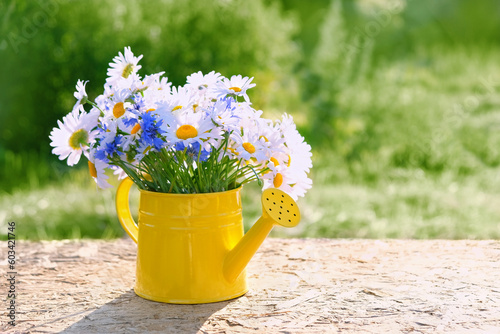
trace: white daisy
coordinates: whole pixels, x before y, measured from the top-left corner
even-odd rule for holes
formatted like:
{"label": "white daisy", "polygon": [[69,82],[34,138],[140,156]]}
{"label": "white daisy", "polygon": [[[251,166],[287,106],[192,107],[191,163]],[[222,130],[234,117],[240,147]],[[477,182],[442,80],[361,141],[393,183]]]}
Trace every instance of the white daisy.
{"label": "white daisy", "polygon": [[141,125],[138,121],[134,126],[133,125],[129,131],[130,134],[124,134],[123,136],[123,140],[122,145],[124,152],[129,151],[130,146],[132,145],[136,145],[142,133]]}
{"label": "white daisy", "polygon": [[166,100],[170,96],[171,88],[171,83],[168,82],[168,78],[164,77],[162,79],[161,75],[165,72],[160,72],[150,76],[146,76],[143,81],[145,86],[148,87],[142,91],[142,93],[147,109],[156,108],[156,103]]}
{"label": "white daisy", "polygon": [[209,117],[204,117],[204,113],[184,112],[174,116],[173,118],[164,122],[162,128],[166,128],[166,139],[171,144],[179,143],[180,142],[186,146],[194,142],[198,142],[204,148],[208,149],[207,144],[214,140],[218,139],[219,133],[215,131],[212,121]]}
{"label": "white daisy", "polygon": [[194,94],[199,95],[203,95],[207,93],[212,91],[218,81],[221,77],[221,74],[213,71],[205,75],[200,71],[195,73],[194,73],[187,77],[187,82],[186,87],[191,90]]}
{"label": "white daisy", "polygon": [[308,173],[312,167],[312,159],[311,146],[304,142],[304,138],[298,132],[291,116],[284,114],[282,120],[283,121],[279,124],[280,132],[282,133],[286,146],[285,152],[288,156],[287,164],[290,168]]}
{"label": "white daisy", "polygon": [[86,113],[81,105],[64,117],[62,122],[58,120],[58,128],[53,129],[49,137],[51,141],[50,145],[54,148],[51,153],[58,155],[60,160],[68,158],[67,162],[69,166],[75,165],[79,160],[83,152],[88,157],[88,147],[93,140],[97,132],[91,130],[97,126],[97,118],[99,114],[95,112]]}
{"label": "white daisy", "polygon": [[240,125],[243,128],[253,128],[258,126],[257,119],[259,119],[263,112],[260,110],[256,110],[249,105],[248,103],[244,102],[235,103],[234,108],[235,106],[234,113],[241,118]]}
{"label": "white daisy", "polygon": [[282,164],[278,164],[276,159],[271,158],[271,160],[267,165],[270,171],[262,175],[264,185],[263,189],[272,188],[277,188],[287,193],[295,200],[305,195],[306,191],[311,188],[312,182],[304,172],[294,172],[293,170]]}
{"label": "white daisy", "polygon": [[185,87],[178,86],[180,87],[172,87],[171,94],[169,98],[165,101],[172,107],[171,112],[176,113],[180,113],[186,109],[191,108],[195,109],[196,107],[193,108],[194,98],[193,94]]}
{"label": "white daisy", "polygon": [[127,79],[130,75],[137,72],[141,67],[138,63],[143,56],[143,55],[136,57],[133,54],[130,47],[125,47],[123,55],[120,51],[118,56],[114,57],[112,63],[109,63],[110,67],[107,72],[108,77],[105,81],[109,84],[112,84],[122,79],[123,78]]}
{"label": "white daisy", "polygon": [[312,187],[312,180],[307,176],[307,172],[312,168],[310,146],[303,141],[304,139],[298,132],[292,118],[285,114],[282,121],[274,127],[285,142],[281,142],[278,148],[273,148],[271,157],[267,166],[270,171],[262,176],[264,183],[264,188],[274,187],[283,190],[295,199],[305,195],[306,191]]}
{"label": "white daisy", "polygon": [[312,187],[312,180],[308,177],[306,173],[298,173],[300,174],[296,174],[295,184],[292,184],[293,192],[292,194],[298,197],[302,197],[305,196],[306,192]]}
{"label": "white daisy", "polygon": [[117,166],[111,166],[109,167],[113,170],[113,174],[117,176],[118,180],[121,180],[127,177],[128,176],[125,171],[121,168]]}
{"label": "white daisy", "polygon": [[133,105],[132,103],[127,101],[131,98],[131,92],[126,89],[122,89],[114,92],[108,100],[106,101],[105,114],[102,120],[102,123],[106,124],[109,129],[118,127],[121,130],[126,132],[130,131],[129,126],[126,120],[130,118],[136,118],[135,114],[131,112]]}
{"label": "white daisy", "polygon": [[257,118],[256,120],[259,137],[260,142],[272,152],[275,153],[282,152],[282,148],[284,143],[284,138],[283,138],[278,124],[275,125],[272,121],[262,118]]}
{"label": "white daisy", "polygon": [[204,108],[207,113],[215,124],[216,124],[224,130],[230,132],[236,130],[240,128],[241,117],[235,112],[236,108],[231,106],[231,100],[226,100],[220,99],[207,109],[208,108]]}
{"label": "white daisy", "polygon": [[99,187],[103,189],[112,187],[106,180],[110,177],[105,174],[105,169],[110,166],[101,160],[95,159],[94,153],[90,153],[88,162],[89,172],[91,176]]}
{"label": "white daisy", "polygon": [[110,85],[114,91],[118,91],[125,90],[129,92],[132,95],[146,88],[144,80],[137,73],[133,73],[128,76],[128,78],[120,78],[122,79],[116,81],[111,85]]}
{"label": "white daisy", "polygon": [[89,81],[85,81],[79,80],[77,81],[76,90],[77,90],[74,94],[74,96],[77,100],[73,108],[73,110],[77,108],[80,105],[85,103],[88,97],[86,92],[85,87],[88,82]]}
{"label": "white daisy", "polygon": [[243,133],[236,131],[231,134],[231,138],[236,142],[235,152],[239,158],[241,158],[247,161],[253,158],[259,164],[267,160],[268,160],[268,147],[262,143],[259,139],[259,133],[250,129],[245,129]]}
{"label": "white daisy", "polygon": [[160,81],[160,77],[166,72],[159,72],[151,75],[147,75],[142,79],[140,89],[138,90],[144,90],[150,87],[152,87],[158,85]]}
{"label": "white daisy", "polygon": [[223,97],[227,95],[239,96],[243,96],[246,102],[249,104],[250,100],[246,92],[249,89],[257,85],[250,82],[254,79],[253,78],[243,77],[240,75],[232,76],[231,79],[223,78],[222,80],[218,81],[214,88],[214,93],[217,98]]}

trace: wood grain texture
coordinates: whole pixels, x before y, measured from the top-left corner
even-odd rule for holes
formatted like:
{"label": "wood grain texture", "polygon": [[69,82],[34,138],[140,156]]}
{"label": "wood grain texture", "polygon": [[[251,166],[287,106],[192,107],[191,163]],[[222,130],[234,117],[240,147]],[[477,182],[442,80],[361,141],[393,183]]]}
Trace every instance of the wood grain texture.
{"label": "wood grain texture", "polygon": [[[17,242],[17,327],[8,326],[4,310],[1,317],[0,332],[12,333],[246,333],[250,332],[293,333],[500,333],[500,241],[388,240],[284,239],[267,239],[248,267],[250,291],[244,296],[231,301],[200,305],[171,305],[148,301],[136,296],[132,289],[134,284],[136,247],[131,240],[121,239],[112,241],[71,241]],[[5,274],[7,244],[3,241],[0,245],[2,269]],[[4,274],[1,284],[4,296],[7,285]],[[3,305],[8,304],[2,295]]]}

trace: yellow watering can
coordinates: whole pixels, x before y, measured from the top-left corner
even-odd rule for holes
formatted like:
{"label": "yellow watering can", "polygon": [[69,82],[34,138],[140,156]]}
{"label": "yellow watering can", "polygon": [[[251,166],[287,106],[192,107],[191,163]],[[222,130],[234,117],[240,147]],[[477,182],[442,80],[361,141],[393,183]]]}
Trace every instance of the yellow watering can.
{"label": "yellow watering can", "polygon": [[277,189],[268,189],[263,192],[262,198],[263,212],[261,217],[245,235],[243,229],[240,188],[224,192],[197,194],[169,194],[140,190],[140,199],[138,225],[133,220],[129,206],[129,191],[133,183],[128,177],[118,187],[116,199],[117,214],[121,224],[130,237],[138,244],[135,293],[144,298],[161,302],[184,304],[211,303],[230,299],[243,295],[248,291],[245,268],[274,225],[289,227],[296,226],[301,218],[297,204],[285,193]]}

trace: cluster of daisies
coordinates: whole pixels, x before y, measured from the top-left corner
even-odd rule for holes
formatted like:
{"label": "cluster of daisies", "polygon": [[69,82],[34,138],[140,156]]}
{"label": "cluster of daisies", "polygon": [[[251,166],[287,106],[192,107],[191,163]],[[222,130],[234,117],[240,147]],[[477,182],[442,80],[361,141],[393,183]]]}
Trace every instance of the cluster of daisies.
{"label": "cluster of daisies", "polygon": [[85,88],[87,83],[79,80],[74,94],[77,100],[72,111],[62,119],[50,134],[52,152],[71,166],[78,163],[82,154],[87,158],[90,174],[101,188],[109,188],[107,168],[121,177],[130,176],[140,188],[152,191],[181,193],[208,192],[229,190],[249,181],[257,180],[263,183],[264,188],[276,187],[296,198],[304,195],[312,183],[307,174],[312,166],[310,148],[298,132],[291,116],[285,114],[282,119],[274,122],[261,117],[262,111],[252,108],[247,91],[254,86],[253,79],[239,75],[226,78],[215,72],[204,74],[197,72],[187,77],[187,82],[184,86],[172,87],[163,72],[141,77],[137,73],[141,66],[137,64],[143,56],[135,57],[128,46],[114,58],[107,73],[108,77],[104,86],[104,92],[93,101],[89,100]]}

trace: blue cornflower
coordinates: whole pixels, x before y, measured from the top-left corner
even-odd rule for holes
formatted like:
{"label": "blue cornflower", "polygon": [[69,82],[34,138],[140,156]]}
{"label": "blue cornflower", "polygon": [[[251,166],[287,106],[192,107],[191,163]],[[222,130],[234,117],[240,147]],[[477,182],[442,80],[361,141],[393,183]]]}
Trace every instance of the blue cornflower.
{"label": "blue cornflower", "polygon": [[174,147],[177,151],[182,151],[186,150],[185,152],[187,156],[188,156],[195,161],[198,161],[198,154],[199,156],[199,161],[202,162],[207,160],[209,156],[210,152],[204,149],[203,148],[200,155],[200,148],[201,146],[198,142],[194,142],[188,145],[187,149],[183,142],[177,142]]}
{"label": "blue cornflower", "polygon": [[141,139],[145,144],[153,146],[156,150],[160,150],[165,142],[160,138],[157,137],[165,132],[161,128],[162,123],[163,125],[163,120],[157,121],[156,123],[154,116],[150,113],[146,113],[142,115],[141,125],[142,133]]}
{"label": "blue cornflower", "polygon": [[[96,150],[95,157],[100,160],[105,162],[109,162],[108,157],[112,157],[115,153],[119,155],[123,155],[124,153],[118,150],[122,140],[122,136],[118,134],[111,142],[105,143],[98,149]],[[101,138],[102,141],[105,138]]]}
{"label": "blue cornflower", "polygon": [[109,162],[108,161],[105,150],[103,149],[98,149],[97,151],[96,149],[95,158],[97,159],[105,162]]}
{"label": "blue cornflower", "polygon": [[126,127],[130,127],[133,126],[138,123],[138,120],[134,118],[123,118],[123,122]]}
{"label": "blue cornflower", "polygon": [[118,153],[118,155],[122,155],[124,153],[119,151],[118,152],[118,148],[121,143],[122,137],[123,136],[119,135],[115,137],[115,138],[112,142],[108,143],[106,143],[106,145],[104,149],[108,156],[112,156],[115,154],[113,153]]}
{"label": "blue cornflower", "polygon": [[185,148],[185,146],[183,142],[177,142],[174,146],[175,150],[179,151],[183,151]]}
{"label": "blue cornflower", "polygon": [[143,98],[140,94],[136,94],[135,96],[134,94],[133,100],[134,102],[133,107],[131,110],[131,112],[137,115],[138,114],[142,111],[141,110],[145,108],[145,103]]}

